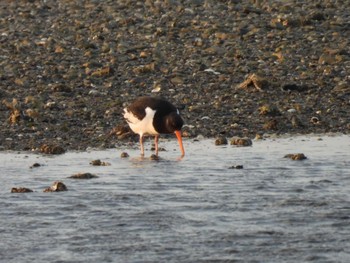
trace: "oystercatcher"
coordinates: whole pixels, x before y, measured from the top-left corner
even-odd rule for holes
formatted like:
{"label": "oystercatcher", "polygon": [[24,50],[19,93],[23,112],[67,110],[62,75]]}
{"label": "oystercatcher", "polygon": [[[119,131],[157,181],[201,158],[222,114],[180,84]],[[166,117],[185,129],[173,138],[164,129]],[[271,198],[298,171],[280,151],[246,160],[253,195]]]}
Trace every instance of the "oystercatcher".
{"label": "oystercatcher", "polygon": [[181,157],[184,157],[185,153],[182,141],[181,129],[184,123],[177,108],[169,102],[161,98],[149,97],[140,97],[130,105],[124,109],[124,117],[128,123],[132,131],[140,135],[140,140],[141,156],[144,156],[144,147],[143,143],[144,135],[155,135],[155,153],[158,157],[158,142],[160,134],[166,134],[175,133],[181,150]]}

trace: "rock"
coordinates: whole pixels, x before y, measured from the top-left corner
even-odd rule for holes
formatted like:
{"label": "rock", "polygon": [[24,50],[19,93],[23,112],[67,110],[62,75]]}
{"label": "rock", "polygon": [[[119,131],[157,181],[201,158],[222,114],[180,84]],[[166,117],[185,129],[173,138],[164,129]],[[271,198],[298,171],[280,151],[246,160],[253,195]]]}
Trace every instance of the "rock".
{"label": "rock", "polygon": [[127,125],[119,125],[115,127],[110,131],[109,136],[116,136],[120,139],[121,139],[125,138],[131,134],[130,129]]}
{"label": "rock", "polygon": [[121,158],[128,158],[129,156],[130,155],[126,152],[122,152],[121,154]]}
{"label": "rock", "polygon": [[227,138],[223,136],[219,136],[219,137],[215,139],[215,145],[227,145],[228,143]]}
{"label": "rock", "polygon": [[108,66],[101,68],[91,73],[91,76],[96,77],[101,77],[110,75],[112,72],[111,68]]}
{"label": "rock", "polygon": [[153,153],[150,157],[150,160],[157,161],[161,160],[160,159],[160,157],[154,154]]}
{"label": "rock", "polygon": [[290,119],[290,121],[292,125],[293,129],[294,128],[304,127],[304,125],[300,119],[297,115],[293,114]]}
{"label": "rock", "polygon": [[11,193],[25,193],[32,192],[34,191],[28,188],[20,187],[18,188],[13,188],[11,189]]}
{"label": "rock", "polygon": [[298,153],[296,154],[288,154],[283,157],[285,158],[289,158],[293,160],[304,160],[308,158],[302,153]]}
{"label": "rock", "polygon": [[68,190],[65,184],[59,181],[57,181],[53,183],[53,185],[45,189],[44,192],[53,192],[66,191]]}
{"label": "rock", "polygon": [[286,84],[282,85],[281,89],[284,91],[292,91],[303,92],[309,90],[309,87],[305,85],[289,84]]}
{"label": "rock", "polygon": [[278,123],[277,119],[271,119],[264,123],[263,128],[266,130],[277,130],[278,128]]}
{"label": "rock", "polygon": [[264,139],[263,134],[258,133],[256,134],[254,139],[257,140],[263,140]]}
{"label": "rock", "polygon": [[98,178],[98,176],[90,173],[78,173],[76,174],[75,174],[69,177],[69,178],[76,179],[87,179]]}
{"label": "rock", "polygon": [[58,92],[71,93],[73,91],[72,88],[69,87],[64,84],[58,83],[60,84],[53,84],[51,87],[52,91],[54,92]]}
{"label": "rock", "polygon": [[317,125],[321,124],[320,123],[320,121],[318,117],[311,117],[310,119],[310,123]]}
{"label": "rock", "polygon": [[281,113],[278,108],[274,105],[264,105],[260,107],[259,108],[259,114],[262,115],[273,116],[277,116],[281,115]]}
{"label": "rock", "polygon": [[111,164],[107,162],[103,162],[99,159],[96,160],[94,160],[90,162],[91,165],[96,166],[108,166]]}
{"label": "rock", "polygon": [[243,165],[235,165],[230,167],[228,168],[230,169],[243,169]]}
{"label": "rock", "polygon": [[42,166],[38,163],[34,163],[31,167],[30,165],[30,168],[36,168]]}
{"label": "rock", "polygon": [[65,149],[62,147],[57,145],[47,144],[43,144],[40,148],[40,152],[42,153],[49,154],[53,154],[53,155],[57,154],[61,154],[65,153]]}
{"label": "rock", "polygon": [[247,146],[252,146],[252,140],[248,138],[233,137],[232,139],[231,137],[230,143],[231,145],[242,146],[246,147]]}

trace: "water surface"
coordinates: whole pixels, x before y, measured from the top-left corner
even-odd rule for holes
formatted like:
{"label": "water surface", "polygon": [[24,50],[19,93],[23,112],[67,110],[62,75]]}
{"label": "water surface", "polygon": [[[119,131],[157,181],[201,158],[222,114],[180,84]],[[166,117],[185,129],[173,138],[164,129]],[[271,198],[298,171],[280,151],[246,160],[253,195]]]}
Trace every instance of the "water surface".
{"label": "water surface", "polygon": [[[58,156],[47,156],[28,153],[0,152],[0,159],[0,223],[0,262],[215,262],[350,262],[350,136],[310,136],[253,141],[253,147],[215,146],[212,140],[184,141],[187,157],[178,162],[179,151],[176,141],[160,141],[167,151],[160,153],[162,160],[157,162],[138,158],[139,149],[115,149],[105,151],[71,152]],[[59,179],[68,186],[68,192],[44,193],[43,190]],[[75,180],[67,177],[80,172],[95,173],[99,178],[88,180]],[[285,153],[304,153],[309,159],[302,161],[294,161],[284,158]],[[12,187],[27,187],[33,189],[33,193],[18,194],[10,193]],[[93,159],[100,159],[112,165],[96,167],[89,164]],[[125,150],[130,154],[130,158],[122,159],[119,154]],[[228,169],[237,165],[243,165],[244,169]],[[29,168],[35,163],[40,163],[41,167]]]}

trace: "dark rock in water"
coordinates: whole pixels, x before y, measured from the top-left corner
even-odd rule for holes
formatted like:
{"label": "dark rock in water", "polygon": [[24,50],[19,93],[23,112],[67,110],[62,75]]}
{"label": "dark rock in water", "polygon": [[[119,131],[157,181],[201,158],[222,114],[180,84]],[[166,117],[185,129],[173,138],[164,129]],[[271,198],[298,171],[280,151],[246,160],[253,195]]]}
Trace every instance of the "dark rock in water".
{"label": "dark rock in water", "polygon": [[308,158],[302,153],[298,153],[296,154],[288,154],[283,157],[285,158],[289,158],[293,160],[304,160]]}
{"label": "dark rock in water", "polygon": [[121,154],[121,158],[125,158],[129,157],[129,154],[126,152],[122,152]]}
{"label": "dark rock in water", "polygon": [[229,167],[229,169],[243,169],[243,165],[237,165]]}
{"label": "dark rock in water", "polygon": [[11,193],[24,193],[33,192],[33,190],[27,188],[21,187],[17,188],[13,188],[11,189]]}
{"label": "dark rock in water", "polygon": [[56,145],[53,145],[45,144],[40,147],[40,152],[47,154],[61,154],[65,153],[65,149],[60,146]]}
{"label": "dark rock in water", "polygon": [[30,168],[36,168],[42,166],[38,163],[34,163],[31,167],[30,165]]}
{"label": "dark rock in water", "polygon": [[98,176],[90,173],[78,173],[76,174],[75,174],[69,177],[69,178],[78,179],[87,179],[98,178]]}
{"label": "dark rock in water", "polygon": [[53,185],[45,189],[44,192],[53,192],[66,191],[68,190],[65,184],[59,181],[57,181],[53,183]]}
{"label": "dark rock in water", "polygon": [[242,146],[252,146],[252,140],[248,138],[233,137],[232,139],[231,137],[230,143],[231,145]]}
{"label": "dark rock in water", "polygon": [[160,160],[159,156],[158,156],[154,154],[153,153],[150,157],[150,161],[151,160],[157,161]]}
{"label": "dark rock in water", "polygon": [[228,142],[226,138],[227,137],[221,136],[215,139],[215,145],[227,145],[228,143]]}
{"label": "dark rock in water", "polygon": [[[159,147],[158,150],[159,151],[165,151],[167,150],[163,147]],[[155,147],[154,144],[151,148],[151,151],[155,151]]]}
{"label": "dark rock in water", "polygon": [[90,162],[91,165],[96,166],[109,166],[110,164],[111,163],[101,161],[100,159],[96,159],[98,160],[94,160]]}
{"label": "dark rock in water", "polygon": [[96,166],[100,166],[102,162],[100,161],[102,160],[96,159],[98,160],[94,160],[90,162],[90,164]]}

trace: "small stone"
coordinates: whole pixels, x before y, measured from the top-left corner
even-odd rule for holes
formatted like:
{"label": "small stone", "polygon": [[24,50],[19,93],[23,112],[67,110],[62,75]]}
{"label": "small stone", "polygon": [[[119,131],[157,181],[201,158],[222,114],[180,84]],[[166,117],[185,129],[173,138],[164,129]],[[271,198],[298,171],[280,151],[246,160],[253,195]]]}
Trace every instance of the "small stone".
{"label": "small stone", "polygon": [[98,178],[98,176],[90,173],[78,173],[76,174],[75,174],[69,177],[69,178],[76,179],[87,179]]}
{"label": "small stone", "polygon": [[30,165],[30,168],[36,168],[42,166],[38,163],[34,163],[31,167]]}
{"label": "small stone", "polygon": [[176,76],[172,78],[171,77],[170,82],[174,85],[182,85],[184,82],[183,78],[179,77],[180,76]]}
{"label": "small stone", "polygon": [[243,169],[243,165],[235,165],[230,167],[228,168],[230,169]]}
{"label": "small stone", "polygon": [[148,53],[144,51],[141,51],[140,54],[140,58],[147,58],[148,57]]}
{"label": "small stone", "polygon": [[156,161],[160,160],[159,156],[158,156],[154,154],[153,154],[150,156],[150,160]]}
{"label": "small stone", "polygon": [[285,84],[280,88],[284,91],[294,91],[301,92],[306,91],[310,88],[309,87],[305,85],[289,84]]}
{"label": "small stone", "polygon": [[234,137],[232,139],[231,137],[230,143],[231,145],[242,146],[246,147],[247,146],[252,146],[252,140],[248,138],[244,138]]}
{"label": "small stone", "polygon": [[11,193],[25,193],[32,192],[34,191],[28,188],[22,187],[18,187],[20,188],[13,188],[11,189]]}
{"label": "small stone", "polygon": [[256,140],[262,140],[263,139],[263,135],[261,134],[256,134],[255,139]]}
{"label": "small stone", "polygon": [[53,183],[53,185],[45,189],[44,192],[53,192],[66,191],[68,190],[65,184],[59,181],[57,181]]}
{"label": "small stone", "polygon": [[128,126],[123,125],[119,125],[115,127],[110,131],[109,136],[113,136],[114,135],[118,137],[120,136],[124,136],[124,137],[130,134],[130,130]]}
{"label": "small stone", "polygon": [[94,160],[90,162],[90,164],[96,166],[100,166],[102,162],[100,161],[102,160],[96,159],[98,160]]}
{"label": "small stone", "polygon": [[311,117],[310,120],[311,123],[314,124],[320,124],[320,121],[318,117]]}
{"label": "small stone", "polygon": [[278,128],[278,123],[276,119],[272,119],[268,121],[263,125],[263,128],[266,130],[277,130]]}
{"label": "small stone", "polygon": [[293,160],[304,160],[308,158],[302,153],[298,153],[296,154],[288,154],[283,157],[285,158],[289,158]]}
{"label": "small stone", "polygon": [[40,151],[41,153],[50,154],[61,154],[65,153],[65,149],[63,147],[56,145],[45,144],[40,147]]}
{"label": "small stone", "polygon": [[109,66],[105,66],[107,67],[101,68],[91,73],[91,76],[96,77],[101,77],[110,75],[112,71],[110,67]]}
{"label": "small stone", "polygon": [[227,145],[228,143],[228,142],[226,138],[227,137],[221,136],[215,139],[215,145]]}
{"label": "small stone", "polygon": [[129,156],[130,155],[126,152],[122,152],[121,154],[121,158],[128,158]]}
{"label": "small stone", "polygon": [[304,125],[300,119],[301,118],[299,118],[294,114],[293,114],[290,119],[291,123],[294,129],[295,128],[304,127]]}
{"label": "small stone", "polygon": [[68,93],[72,92],[72,88],[71,88],[68,86],[64,84],[53,84],[51,88],[52,91],[57,92],[61,92]]}
{"label": "small stone", "polygon": [[260,115],[277,116],[281,115],[280,111],[279,110],[276,106],[272,105],[264,105],[258,108],[259,112]]}
{"label": "small stone", "polygon": [[109,166],[110,164],[111,163],[101,161],[100,159],[96,159],[98,160],[94,160],[90,162],[91,165],[98,166]]}

